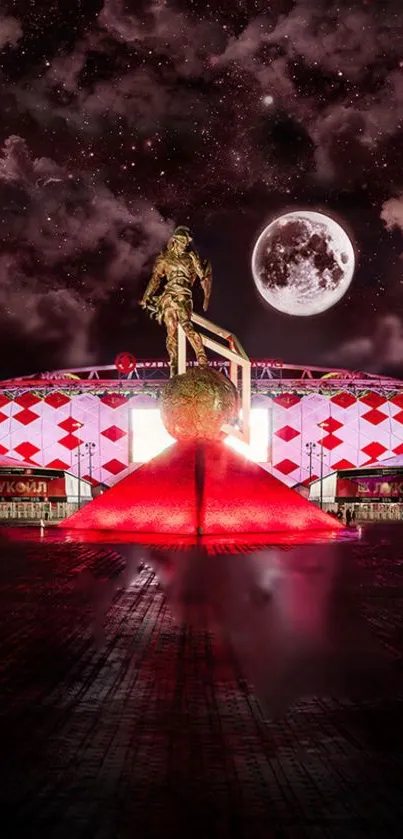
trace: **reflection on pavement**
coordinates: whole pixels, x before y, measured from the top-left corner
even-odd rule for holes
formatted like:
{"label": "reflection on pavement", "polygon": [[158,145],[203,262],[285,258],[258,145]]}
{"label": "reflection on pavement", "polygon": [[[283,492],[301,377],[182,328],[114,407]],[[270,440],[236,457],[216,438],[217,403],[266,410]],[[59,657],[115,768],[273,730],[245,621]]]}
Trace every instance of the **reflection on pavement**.
{"label": "reflection on pavement", "polygon": [[[170,607],[179,623],[206,627],[221,634],[228,642],[241,674],[252,683],[261,702],[271,715],[282,714],[296,699],[314,695],[356,695],[386,688],[386,665],[379,647],[360,618],[356,577],[351,554],[346,558],[340,543],[284,549],[272,548],[248,555],[222,555],[211,557],[195,549],[188,552],[152,552],[151,562],[165,591]],[[354,597],[352,588],[354,576]]]}

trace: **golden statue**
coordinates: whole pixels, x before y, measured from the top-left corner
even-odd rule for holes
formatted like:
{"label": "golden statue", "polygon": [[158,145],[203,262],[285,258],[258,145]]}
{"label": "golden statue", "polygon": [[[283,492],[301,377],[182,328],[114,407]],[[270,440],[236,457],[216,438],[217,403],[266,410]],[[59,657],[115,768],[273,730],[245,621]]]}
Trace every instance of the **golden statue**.
{"label": "golden statue", "polygon": [[[167,347],[170,365],[171,377],[177,374],[178,366],[178,324],[182,327],[195,353],[199,366],[204,367],[208,364],[201,336],[193,326],[191,319],[193,309],[192,290],[194,283],[198,278],[204,293],[204,312],[208,307],[212,284],[212,271],[210,263],[203,263],[197,253],[189,248],[192,238],[188,227],[181,226],[176,228],[166,247],[158,256],[155,262],[152,275],[140,304],[145,309],[160,323],[164,322],[167,332]],[[161,284],[165,278],[165,284],[160,292]]]}

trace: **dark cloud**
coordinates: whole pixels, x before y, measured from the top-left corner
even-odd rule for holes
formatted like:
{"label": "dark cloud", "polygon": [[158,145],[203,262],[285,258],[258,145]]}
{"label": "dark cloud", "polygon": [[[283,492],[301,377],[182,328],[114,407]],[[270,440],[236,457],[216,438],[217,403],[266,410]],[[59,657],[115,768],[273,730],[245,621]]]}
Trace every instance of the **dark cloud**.
{"label": "dark cloud", "polygon": [[381,214],[381,217],[384,222],[387,229],[391,231],[397,228],[398,229],[403,232],[403,193],[396,197],[392,197],[383,203]]}
{"label": "dark cloud", "polygon": [[339,346],[327,356],[326,362],[330,364],[334,363],[352,368],[381,373],[399,371],[403,368],[403,321],[399,316],[392,314],[386,314],[376,319],[369,334],[355,337],[348,340]]}
{"label": "dark cloud", "polygon": [[22,36],[22,28],[20,22],[11,16],[5,16],[0,13],[0,49],[6,46],[15,46]]}
{"label": "dark cloud", "polygon": [[[0,255],[0,291],[1,327],[10,333],[14,333],[25,346],[42,343],[54,353],[54,357],[67,365],[77,366],[95,361],[94,350],[91,346],[90,333],[94,312],[83,300],[81,295],[71,289],[58,287],[58,275],[48,275],[46,282],[27,276],[25,263],[15,255]],[[30,360],[26,357],[26,372],[32,372]]]}
{"label": "dark cloud", "polygon": [[71,173],[50,158],[32,158],[26,142],[19,136],[10,136],[5,143],[0,164],[0,241],[2,253],[0,275],[0,316],[22,336],[31,336],[58,350],[59,358],[70,364],[88,363],[96,358],[96,350],[91,345],[91,328],[100,306],[106,303],[111,292],[119,285],[129,294],[135,296],[139,277],[150,258],[158,249],[172,230],[172,224],[162,218],[154,208],[139,199],[129,206],[102,184],[95,183],[79,172]]}
{"label": "dark cloud", "polygon": [[[324,207],[333,195],[348,194],[351,207],[357,195],[366,191],[370,210],[383,225],[384,243],[391,241],[390,230],[400,231],[400,149],[403,127],[403,9],[398,2],[338,2],[331,0],[222,1],[205,4],[198,0],[102,0],[85,4],[72,0],[68,7],[61,0],[29,6],[22,1],[4,3],[4,14],[0,21],[0,62],[3,156],[0,166],[2,230],[1,247],[5,262],[4,276],[18,275],[18,283],[37,296],[42,288],[55,290],[66,314],[64,323],[77,322],[83,361],[99,351],[90,332],[110,294],[129,289],[133,299],[145,280],[146,268],[174,223],[190,223],[219,237],[215,219],[241,208],[234,230],[234,248],[241,239],[245,213],[256,219],[256,233],[273,213],[306,202]],[[8,315],[5,301],[2,318],[18,322],[16,297]],[[45,336],[51,309],[40,323]],[[239,284],[251,281],[244,273],[235,279]],[[57,358],[63,356],[64,337],[60,339]],[[277,351],[262,346],[261,355]],[[218,309],[217,318],[229,316]]]}
{"label": "dark cloud", "polygon": [[[316,149],[316,169],[319,176],[333,182],[342,176],[349,187],[351,179],[346,174],[346,153],[354,163],[362,158],[362,168],[376,168],[376,151],[401,125],[403,83],[402,79],[403,11],[380,16],[375,4],[354,3],[349,7],[298,0],[287,14],[269,14],[252,17],[236,37],[217,12],[215,19],[197,18],[169,3],[152,0],[138,8],[121,0],[107,0],[85,37],[77,40],[73,50],[52,58],[38,78],[14,90],[19,106],[26,109],[40,122],[48,124],[63,118],[71,130],[99,134],[107,124],[121,120],[127,129],[141,134],[186,129],[200,131],[204,123],[206,140],[215,156],[228,140],[234,154],[245,160],[245,165],[236,167],[234,186],[249,187],[256,181],[249,173],[260,168],[263,183],[269,178],[264,149],[259,149],[250,130],[263,111],[269,120],[277,109],[283,109],[310,138]],[[106,54],[115,66],[113,72],[103,72],[88,85],[82,84],[88,62]],[[219,158],[215,171],[226,186],[234,176],[233,168]],[[270,184],[284,182],[284,172],[271,173]],[[209,157],[208,148],[202,148],[200,154]],[[271,96],[273,108],[264,105]],[[231,125],[231,135],[224,129]]]}
{"label": "dark cloud", "polygon": [[214,23],[200,17],[196,20],[187,13],[161,0],[152,0],[148,3],[144,3],[142,11],[137,5],[136,14],[128,12],[124,0],[105,0],[103,8],[98,18],[99,26],[118,40],[137,46],[141,45],[154,52],[160,59],[165,56],[171,60],[176,72],[180,76],[202,76],[206,69],[205,60],[214,47],[218,49],[225,41],[218,20]]}
{"label": "dark cloud", "polygon": [[[402,62],[403,36],[403,10],[396,5],[388,14],[378,14],[376,4],[357,4],[322,3],[317,0],[297,0],[289,14],[280,17],[274,26],[265,18],[252,20],[238,38],[231,38],[224,52],[216,58],[216,64],[230,66],[240,64],[258,81],[263,93],[272,94],[275,102],[301,121],[315,144],[317,173],[328,182],[341,177],[349,184],[348,173],[346,179],[346,153],[357,147],[355,158],[365,157],[402,125],[403,85]],[[273,48],[282,49],[277,57]],[[371,165],[376,169],[376,158]]]}

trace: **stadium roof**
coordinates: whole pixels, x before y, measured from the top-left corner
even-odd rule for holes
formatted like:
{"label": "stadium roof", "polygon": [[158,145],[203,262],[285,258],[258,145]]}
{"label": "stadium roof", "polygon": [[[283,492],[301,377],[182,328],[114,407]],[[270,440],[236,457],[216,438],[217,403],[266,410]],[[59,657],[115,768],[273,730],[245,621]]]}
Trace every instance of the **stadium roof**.
{"label": "stadium roof", "polygon": [[[134,369],[127,374],[119,374],[116,365],[97,366],[42,372],[0,381],[0,393],[7,395],[20,394],[29,391],[36,391],[42,396],[55,390],[61,390],[67,393],[81,392],[102,393],[112,391],[125,392],[129,395],[146,389],[156,393],[169,377],[169,365],[166,359],[136,360]],[[296,392],[302,394],[312,392],[318,392],[331,395],[344,394],[352,394],[358,396],[369,391],[376,391],[386,395],[400,393],[403,389],[403,380],[361,371],[338,370],[307,365],[287,364],[280,359],[251,359],[252,392],[257,393],[269,392],[273,393]],[[209,361],[209,365],[222,372],[228,372],[229,362],[222,359]]]}
{"label": "stadium roof", "polygon": [[387,468],[403,468],[403,454],[398,454],[393,457],[378,461],[378,462],[359,467],[356,469],[367,469],[377,467],[384,469]]}
{"label": "stadium roof", "polygon": [[36,464],[30,463],[26,461],[10,457],[6,455],[0,455],[0,469],[9,468],[17,468],[32,469],[36,467]]}

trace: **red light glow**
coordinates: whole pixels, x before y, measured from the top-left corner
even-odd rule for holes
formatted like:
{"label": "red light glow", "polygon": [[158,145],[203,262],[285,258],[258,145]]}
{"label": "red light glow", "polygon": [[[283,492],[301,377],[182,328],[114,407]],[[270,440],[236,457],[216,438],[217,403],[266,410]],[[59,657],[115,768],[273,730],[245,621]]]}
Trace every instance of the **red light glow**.
{"label": "red light glow", "polygon": [[264,470],[221,443],[176,443],[152,460],[139,468],[63,522],[63,527],[70,530],[88,530],[193,536],[200,531],[203,535],[234,536],[238,534],[266,534],[293,531],[336,531],[342,527],[339,523]]}

